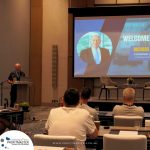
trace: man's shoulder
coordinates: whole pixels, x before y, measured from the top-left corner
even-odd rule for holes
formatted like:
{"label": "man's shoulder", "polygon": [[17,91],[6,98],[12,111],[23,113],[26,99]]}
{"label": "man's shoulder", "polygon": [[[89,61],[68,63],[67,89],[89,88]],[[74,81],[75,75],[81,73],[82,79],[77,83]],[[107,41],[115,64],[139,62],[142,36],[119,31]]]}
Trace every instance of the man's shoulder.
{"label": "man's shoulder", "polygon": [[51,112],[54,112],[61,111],[63,107],[58,107],[57,108],[53,108],[49,111]]}
{"label": "man's shoulder", "polygon": [[15,71],[11,71],[9,74],[9,77],[14,77],[15,75]]}
{"label": "man's shoulder", "polygon": [[84,104],[80,107],[83,108],[84,108],[93,112],[97,112],[96,111],[95,109],[91,107],[86,104]]}
{"label": "man's shoulder", "polygon": [[78,106],[77,111],[87,114],[88,114],[87,107],[88,106],[84,107],[86,106],[82,107],[83,106],[79,107]]}
{"label": "man's shoulder", "polygon": [[101,52],[106,54],[109,55],[111,55],[109,53],[109,49],[105,48],[100,48]]}
{"label": "man's shoulder", "polygon": [[143,107],[142,106],[138,106],[134,105],[135,108],[140,111],[144,111]]}
{"label": "man's shoulder", "polygon": [[81,54],[90,53],[91,52],[91,48],[85,48],[87,49],[83,49],[81,52]]}
{"label": "man's shoulder", "polygon": [[78,107],[71,107],[73,108],[67,107],[60,107],[56,108],[53,108],[52,107],[51,112],[57,113],[55,112],[63,112],[61,111],[66,112],[75,112],[85,114],[87,114],[87,111],[82,108]]}
{"label": "man's shoulder", "polygon": [[119,109],[123,107],[123,105],[116,105],[115,104],[114,109]]}
{"label": "man's shoulder", "polygon": [[20,72],[22,76],[25,76],[25,72],[21,71]]}
{"label": "man's shoulder", "polygon": [[96,109],[93,108],[87,105],[88,108],[94,113],[98,112],[96,110]]}
{"label": "man's shoulder", "polygon": [[11,71],[10,74],[15,74],[15,71]]}

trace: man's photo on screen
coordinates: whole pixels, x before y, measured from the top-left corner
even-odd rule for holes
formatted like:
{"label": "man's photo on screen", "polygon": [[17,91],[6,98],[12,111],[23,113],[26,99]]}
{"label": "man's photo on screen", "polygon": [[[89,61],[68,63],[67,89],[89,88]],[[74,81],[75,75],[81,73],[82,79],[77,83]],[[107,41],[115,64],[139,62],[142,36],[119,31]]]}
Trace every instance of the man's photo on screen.
{"label": "man's photo on screen", "polygon": [[[82,42],[84,38],[87,42],[87,36],[88,38],[88,43],[87,48],[80,50],[80,59],[86,63],[86,67],[85,70],[84,75],[96,77],[98,77],[103,74],[104,75],[106,75],[107,74],[111,59],[112,45],[112,43],[109,37],[105,34],[98,32],[90,32],[86,34],[86,36],[81,37]],[[81,40],[80,42],[81,45]]]}

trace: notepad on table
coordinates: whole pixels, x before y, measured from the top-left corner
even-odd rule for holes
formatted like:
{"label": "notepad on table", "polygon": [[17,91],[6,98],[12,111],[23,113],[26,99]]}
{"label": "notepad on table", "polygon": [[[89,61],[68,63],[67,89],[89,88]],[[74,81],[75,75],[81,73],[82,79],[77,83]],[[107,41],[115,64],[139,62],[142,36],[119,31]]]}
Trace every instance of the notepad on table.
{"label": "notepad on table", "polygon": [[138,135],[138,131],[121,131],[120,130],[119,135]]}

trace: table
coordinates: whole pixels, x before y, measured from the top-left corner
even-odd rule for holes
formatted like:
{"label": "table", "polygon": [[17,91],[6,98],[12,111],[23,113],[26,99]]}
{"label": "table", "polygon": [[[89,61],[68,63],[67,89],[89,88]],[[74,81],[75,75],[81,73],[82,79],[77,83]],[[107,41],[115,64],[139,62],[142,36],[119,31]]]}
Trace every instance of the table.
{"label": "table", "polygon": [[[101,111],[100,110],[99,115],[100,124],[104,126],[113,126],[114,124],[113,116],[112,111]],[[144,113],[144,117],[143,121],[142,126],[145,126],[145,120],[150,120],[150,112],[146,112]]]}
{"label": "table", "polygon": [[24,116],[24,111],[12,111],[8,109],[6,112],[6,110],[4,111],[0,111],[0,118],[2,118],[8,120],[10,122],[15,124],[16,129],[21,130],[21,125],[23,124]]}
{"label": "table", "polygon": [[120,131],[138,131],[138,134],[141,135],[145,135],[147,138],[147,150],[149,150],[150,148],[150,127],[141,127],[138,129],[135,127],[116,127],[118,126],[114,127],[116,126],[110,128],[110,132],[108,133],[115,134],[119,134]]}
{"label": "table", "polygon": [[99,150],[103,149],[103,135],[106,134],[110,133],[113,134],[119,134],[120,131],[134,131],[138,131],[138,134],[146,135],[147,137],[147,149],[149,150],[150,148],[150,127],[141,127],[137,130],[137,128],[135,127],[126,127],[112,126],[108,127],[110,128],[105,129],[105,126],[100,126],[98,136],[96,139],[89,139],[88,137],[85,143],[87,148],[96,148],[94,149]]}

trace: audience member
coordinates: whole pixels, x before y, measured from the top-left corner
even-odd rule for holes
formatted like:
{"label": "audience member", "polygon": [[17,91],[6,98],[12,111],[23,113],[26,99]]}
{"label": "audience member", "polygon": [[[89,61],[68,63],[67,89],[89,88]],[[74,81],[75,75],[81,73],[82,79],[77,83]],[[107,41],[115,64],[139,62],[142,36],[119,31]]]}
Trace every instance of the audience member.
{"label": "audience member", "polygon": [[87,87],[85,87],[81,90],[80,101],[79,107],[84,109],[88,111],[93,118],[94,121],[98,121],[99,120],[98,116],[98,112],[93,108],[89,106],[88,107],[88,103],[87,105],[89,98],[90,100],[91,94],[91,89]]}
{"label": "audience member", "polygon": [[64,106],[62,107],[51,109],[48,119],[45,125],[46,130],[48,130],[48,134],[51,135],[62,135],[75,136],[77,139],[79,144],[78,145],[78,150],[85,150],[85,146],[83,143],[85,142],[86,138],[87,135],[92,137],[95,138],[98,134],[97,128],[96,127],[88,111],[85,110],[77,107],[78,103],[79,105],[79,100],[80,96],[78,90],[72,88],[67,90],[66,91],[63,98],[64,102]]}
{"label": "audience member", "polygon": [[144,111],[142,107],[138,106],[136,106],[134,105],[135,91],[133,88],[125,88],[123,91],[123,104],[121,105],[116,105],[113,109],[113,115],[136,115],[141,116],[143,117],[144,115]]}

